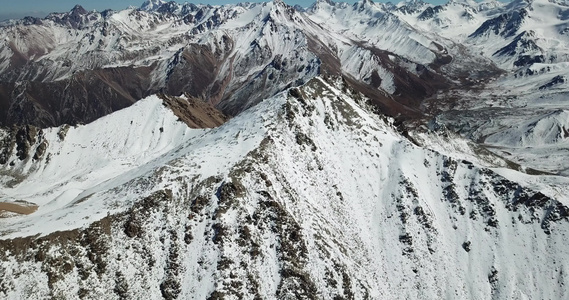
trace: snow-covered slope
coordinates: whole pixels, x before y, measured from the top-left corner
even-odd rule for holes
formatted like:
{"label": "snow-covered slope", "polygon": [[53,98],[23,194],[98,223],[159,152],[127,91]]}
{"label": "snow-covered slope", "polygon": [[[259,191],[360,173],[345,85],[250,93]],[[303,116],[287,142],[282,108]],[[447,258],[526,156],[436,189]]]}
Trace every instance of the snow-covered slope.
{"label": "snow-covered slope", "polygon": [[[462,41],[475,31],[477,27],[481,25],[485,20],[485,15],[481,7],[484,4],[489,2],[483,2],[479,4],[468,1],[451,1],[443,5],[434,6],[429,4],[421,7],[421,9],[415,10],[400,9],[394,12],[407,22],[416,28],[426,32],[431,32],[458,41]],[[495,3],[500,6],[499,2]]]}
{"label": "snow-covered slope", "polygon": [[563,30],[568,26],[566,15],[569,11],[569,7],[544,0],[535,0],[531,1],[515,1],[509,4],[501,14],[487,20],[474,32],[470,36],[470,43],[486,51],[500,61],[500,65],[506,68],[525,66],[535,62],[541,63],[546,62],[560,62],[567,61],[567,47],[568,39]]}
{"label": "snow-covered slope", "polygon": [[[563,157],[567,154],[563,146],[538,145],[548,137],[531,134],[536,143],[527,147],[517,145],[512,141],[521,141],[526,133],[520,133],[521,128],[544,116],[566,109],[567,84],[568,42],[565,30],[569,7],[562,2],[535,0],[531,1],[515,1],[505,4],[487,2],[479,3],[457,2],[452,1],[440,7],[423,12],[431,12],[428,19],[420,12],[406,13],[400,10],[395,13],[416,28],[441,35],[493,61],[503,71],[493,70],[482,76],[469,76],[472,85],[441,92],[424,103],[428,111],[450,128],[478,142],[486,142],[492,151],[524,166],[555,173],[566,174],[569,164]],[[462,15],[461,10],[469,11],[469,21],[449,17],[449,12],[454,16]],[[438,26],[448,20],[448,32]],[[461,55],[453,55],[453,59],[460,59]]]}
{"label": "snow-covered slope", "polygon": [[569,141],[568,139],[569,135],[568,112],[560,109],[528,120],[524,120],[505,129],[492,134],[485,138],[484,142],[492,147],[498,152],[505,156],[518,161],[523,161],[525,165],[542,170],[552,172],[558,172],[567,176],[567,163],[565,163]]}
{"label": "snow-covered slope", "polygon": [[508,129],[503,132],[494,134],[486,139],[487,142],[497,145],[506,145],[520,147],[532,147],[559,143],[563,143],[569,136],[569,116],[567,111],[560,110],[535,119],[525,122],[516,128]]}
{"label": "snow-covered slope", "polygon": [[[567,96],[568,60],[566,39],[568,7],[563,1],[454,1],[438,6],[419,1],[385,4],[364,0],[351,4],[321,0],[302,10],[280,1],[217,6],[149,0],[140,8],[90,13],[79,6],[66,13],[54,13],[43,19],[26,18],[0,24],[0,124],[15,125],[0,131],[0,298],[198,299],[563,299],[567,297],[569,207]],[[218,125],[226,121],[211,105],[234,117],[221,126],[209,129],[191,129],[203,117]]]}
{"label": "snow-covered slope", "polygon": [[[424,64],[429,64],[437,57],[429,50],[431,41],[419,34],[413,29],[389,12],[389,8],[385,4],[368,1],[364,1],[358,2],[351,6],[344,3],[332,3],[325,1],[317,1],[307,12],[311,19],[317,23],[333,31],[338,32],[354,40],[360,40],[371,46],[397,54],[417,63]],[[349,60],[344,57],[344,61],[360,61],[360,59],[356,60]]]}
{"label": "snow-covered slope", "polygon": [[[36,214],[1,220],[4,238],[40,233],[40,237],[22,238],[1,244],[12,250],[0,253],[3,284],[0,293],[9,298],[76,297],[101,298],[204,298],[209,297],[244,298],[331,298],[335,297],[374,298],[562,298],[567,292],[565,271],[568,253],[564,245],[569,209],[557,200],[569,200],[546,191],[537,192],[511,180],[524,177],[514,172],[503,172],[506,178],[487,168],[414,145],[396,131],[390,120],[371,113],[357,95],[342,92],[342,81],[315,78],[299,89],[293,89],[264,101],[218,128],[204,131],[177,131],[178,123],[163,127],[165,137],[183,135],[155,160],[141,160],[111,183],[98,184],[88,197],[73,201],[47,214],[42,214],[42,205]],[[142,101],[132,108],[156,113],[156,100],[151,98]],[[118,122],[119,115],[111,114],[105,121]],[[65,139],[73,139],[72,128]],[[59,232],[52,231],[76,228],[82,229]],[[86,127],[96,132],[98,127]]]}
{"label": "snow-covered slope", "polygon": [[[184,148],[196,155],[205,163],[209,160],[215,160],[223,165],[223,161],[238,158],[248,152],[247,147],[251,142],[254,147],[254,138],[238,146],[245,152],[235,151],[228,142],[226,146],[221,146],[222,140],[205,136],[211,129],[191,129],[169,110],[158,97],[152,96],[138,102],[132,106],[89,124],[75,127],[65,126],[40,130],[29,147],[34,156],[30,155],[22,161],[18,157],[19,152],[14,149],[2,169],[2,185],[8,187],[1,192],[0,197],[5,201],[15,202],[19,200],[33,203],[39,206],[38,211],[32,215],[6,220],[14,225],[3,224],[2,230],[5,234],[30,235],[72,228],[90,223],[110,211],[124,209],[125,205],[132,205],[132,200],[127,194],[117,202],[104,198],[92,197],[98,193],[113,192],[116,188],[142,176],[172,159],[179,156]],[[216,166],[210,165],[202,171],[209,176],[216,173]],[[239,132],[239,126],[235,123],[230,129]],[[224,149],[213,155],[213,149],[220,149]],[[43,148],[41,154],[37,154],[39,148]],[[44,224],[40,228],[36,224]],[[137,197],[141,196],[134,192]]]}

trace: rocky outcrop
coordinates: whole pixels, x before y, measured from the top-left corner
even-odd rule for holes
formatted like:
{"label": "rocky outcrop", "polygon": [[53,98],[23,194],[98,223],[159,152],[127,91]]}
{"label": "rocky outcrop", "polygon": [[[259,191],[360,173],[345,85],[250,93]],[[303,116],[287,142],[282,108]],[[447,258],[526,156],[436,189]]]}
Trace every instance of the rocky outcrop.
{"label": "rocky outcrop", "polygon": [[506,38],[515,36],[520,28],[525,19],[528,15],[526,8],[521,8],[521,9],[508,12],[486,21],[473,33],[469,37],[473,38],[477,37],[486,36],[492,34],[501,36]]}
{"label": "rocky outcrop", "polygon": [[196,98],[192,98],[191,96],[181,97],[176,97],[161,95],[165,105],[172,110],[177,117],[191,128],[212,128],[217,127],[225,123],[229,118],[208,103]]}

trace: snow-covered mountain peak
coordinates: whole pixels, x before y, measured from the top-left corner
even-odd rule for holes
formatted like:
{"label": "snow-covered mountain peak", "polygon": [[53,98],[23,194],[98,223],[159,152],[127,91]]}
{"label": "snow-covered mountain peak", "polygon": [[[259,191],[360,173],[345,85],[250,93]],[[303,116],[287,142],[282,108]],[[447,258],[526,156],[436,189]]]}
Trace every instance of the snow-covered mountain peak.
{"label": "snow-covered mountain peak", "polygon": [[288,3],[287,5],[283,0],[272,0],[273,5],[281,7],[289,7]]}
{"label": "snow-covered mountain peak", "polygon": [[163,5],[167,3],[167,1],[161,0],[146,0],[140,7],[140,9],[146,11],[155,11],[161,7]]}
{"label": "snow-covered mountain peak", "polygon": [[484,1],[478,2],[477,9],[482,12],[496,9],[497,8],[504,6],[504,3],[501,2],[497,0],[486,0]]}
{"label": "snow-covered mountain peak", "polygon": [[451,0],[447,2],[446,5],[450,5],[457,4],[462,5],[468,7],[475,8],[479,5],[477,1],[471,0]]}
{"label": "snow-covered mountain peak", "polygon": [[174,1],[170,1],[161,5],[156,11],[157,12],[164,14],[174,14],[181,15],[185,13],[187,13],[187,6],[185,9],[184,6],[186,4],[182,5]]}
{"label": "snow-covered mountain peak", "polygon": [[404,14],[408,14],[409,15],[424,11],[427,7],[433,6],[434,5],[428,3],[421,0],[407,0],[409,1],[405,1],[399,2],[396,6],[398,11]]}
{"label": "snow-covered mountain peak", "polygon": [[311,14],[317,13],[320,11],[330,11],[330,14],[333,7],[340,7],[342,6],[345,7],[349,6],[347,3],[343,2],[336,2],[329,0],[317,0],[310,6],[305,11]]}
{"label": "snow-covered mountain peak", "polygon": [[381,6],[378,4],[377,4],[371,0],[359,0],[353,4],[353,9],[362,12],[360,11],[370,10],[374,10],[379,9],[377,8]]}
{"label": "snow-covered mountain peak", "polygon": [[331,0],[317,0],[311,4],[311,5],[305,10],[309,12],[313,11],[316,11],[325,7],[333,7],[340,3],[338,3]]}
{"label": "snow-covered mountain peak", "polygon": [[300,11],[299,11],[292,6],[288,5],[288,4],[281,0],[276,0],[272,1],[272,7],[271,12],[274,14],[279,14],[283,16],[288,20],[290,21],[297,22],[301,19],[300,15]]}
{"label": "snow-covered mountain peak", "polygon": [[76,5],[72,8],[71,12],[72,14],[77,15],[83,15],[88,13],[88,11],[84,9],[81,5]]}
{"label": "snow-covered mountain peak", "polygon": [[337,3],[332,0],[317,0],[311,5],[314,6],[312,5],[325,4],[323,3],[334,6]]}

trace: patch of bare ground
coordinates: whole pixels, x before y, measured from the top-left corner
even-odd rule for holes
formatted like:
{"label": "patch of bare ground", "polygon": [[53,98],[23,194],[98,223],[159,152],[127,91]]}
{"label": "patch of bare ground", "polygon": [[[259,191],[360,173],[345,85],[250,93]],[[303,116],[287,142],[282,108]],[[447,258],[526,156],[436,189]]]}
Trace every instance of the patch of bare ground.
{"label": "patch of bare ground", "polygon": [[196,98],[189,96],[185,98],[170,96],[163,94],[159,96],[163,99],[165,106],[172,110],[177,117],[191,128],[212,128],[217,127],[225,123],[229,118],[210,104]]}
{"label": "patch of bare ground", "polygon": [[15,214],[24,215],[28,215],[35,212],[38,208],[38,206],[32,203],[21,201],[16,202],[0,202],[0,218],[4,218],[12,216]]}

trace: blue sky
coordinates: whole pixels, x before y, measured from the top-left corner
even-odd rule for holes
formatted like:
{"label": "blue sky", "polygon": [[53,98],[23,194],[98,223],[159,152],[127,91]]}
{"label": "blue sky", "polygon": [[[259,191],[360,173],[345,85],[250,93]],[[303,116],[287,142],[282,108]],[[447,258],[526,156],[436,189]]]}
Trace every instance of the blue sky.
{"label": "blue sky", "polygon": [[[0,0],[0,20],[4,20],[10,18],[20,18],[29,15],[39,17],[44,17],[50,12],[60,12],[69,11],[75,4],[79,4],[89,11],[95,9],[101,11],[108,8],[117,10],[125,8],[132,5],[136,6],[140,6],[144,0],[100,0],[96,1],[90,0]],[[195,1],[186,1],[188,2],[209,4],[216,5],[229,3],[246,2],[262,2],[253,0],[243,0],[239,1],[233,0],[199,0]],[[309,0],[310,1],[295,0],[285,0],[285,2],[291,5],[298,4],[302,6],[308,6],[315,1]],[[352,3],[356,2],[356,0],[344,0],[344,2]],[[434,3],[441,2],[444,0],[431,0]],[[181,3],[186,2],[185,0],[176,0]],[[392,2],[399,2],[399,0],[392,0]]]}

